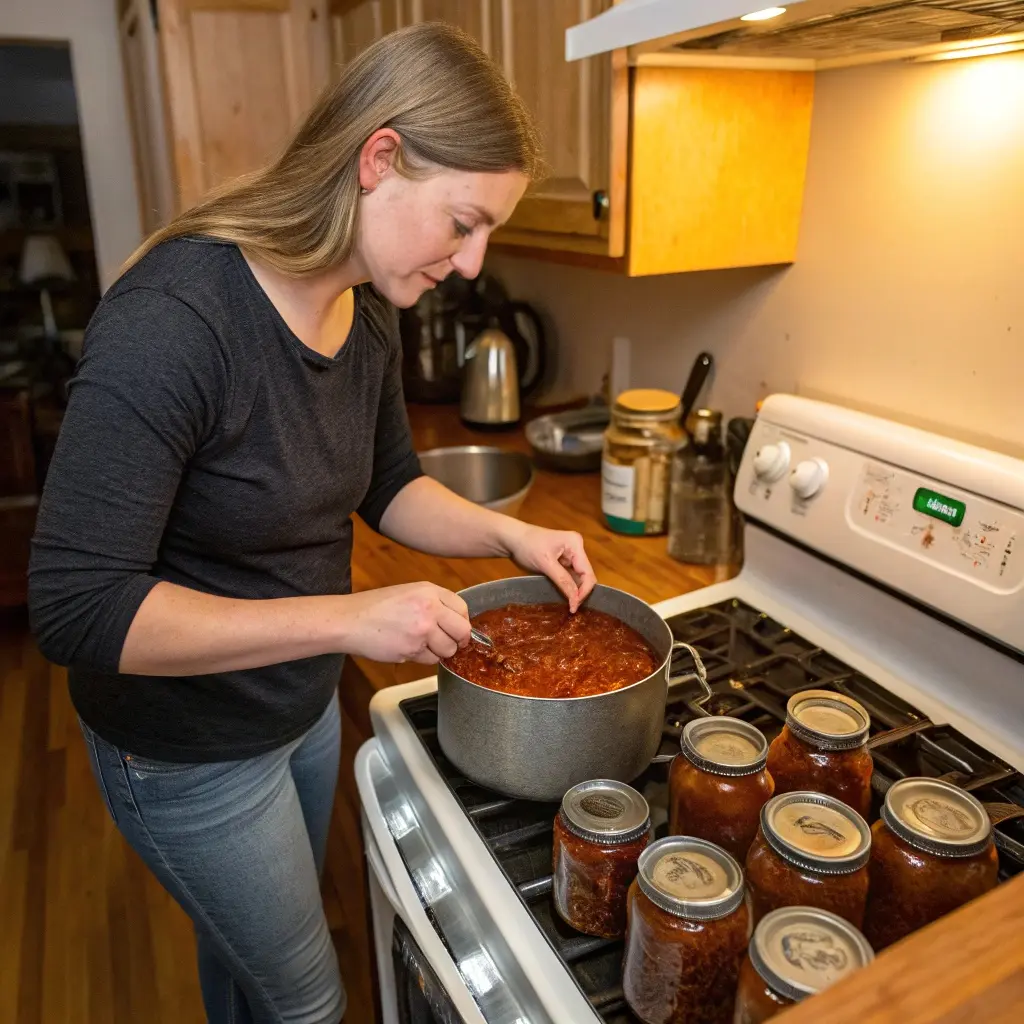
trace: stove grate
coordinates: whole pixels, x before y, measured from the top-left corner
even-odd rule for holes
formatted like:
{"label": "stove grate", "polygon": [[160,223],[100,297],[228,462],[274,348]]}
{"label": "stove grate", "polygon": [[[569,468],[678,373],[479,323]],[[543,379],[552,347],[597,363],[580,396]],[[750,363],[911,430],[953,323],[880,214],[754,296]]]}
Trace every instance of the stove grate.
{"label": "stove grate", "polygon": [[[814,687],[843,693],[863,703],[872,718],[869,747],[874,761],[874,818],[890,784],[908,775],[940,776],[974,793],[988,808],[995,824],[1002,880],[1024,871],[1024,777],[950,726],[933,724],[917,709],[767,615],[735,599],[668,619],[674,637],[696,647],[706,664],[713,697],[704,707],[713,714],[735,716],[753,724],[771,740],[781,731],[789,696]],[[584,937],[558,919],[551,901],[552,826],[558,805],[505,798],[462,777],[438,747],[436,727],[436,694],[402,702],[402,710],[434,759],[437,768],[556,953],[562,959],[600,1018],[608,1024],[637,1024],[624,1002],[621,985],[622,942]],[[681,728],[699,712],[693,702],[701,694],[695,682],[683,679],[670,690],[660,754],[678,753]],[[667,834],[668,762],[654,763],[632,784],[648,798],[657,837]],[[673,676],[686,677],[693,663],[685,653],[672,665]]]}

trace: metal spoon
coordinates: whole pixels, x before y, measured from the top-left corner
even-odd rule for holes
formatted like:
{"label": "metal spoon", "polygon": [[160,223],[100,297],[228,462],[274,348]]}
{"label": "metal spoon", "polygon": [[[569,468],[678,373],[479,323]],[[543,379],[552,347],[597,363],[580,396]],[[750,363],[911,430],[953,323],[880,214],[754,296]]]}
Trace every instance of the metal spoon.
{"label": "metal spoon", "polygon": [[471,639],[480,644],[488,648],[494,649],[494,643],[489,636],[476,628],[472,626],[471,631]]}
{"label": "metal spoon", "polygon": [[[495,645],[489,636],[476,628],[472,626],[471,631],[471,639],[485,647],[495,651]],[[514,672],[519,671],[506,661],[504,655],[496,653],[496,661],[509,671]]]}

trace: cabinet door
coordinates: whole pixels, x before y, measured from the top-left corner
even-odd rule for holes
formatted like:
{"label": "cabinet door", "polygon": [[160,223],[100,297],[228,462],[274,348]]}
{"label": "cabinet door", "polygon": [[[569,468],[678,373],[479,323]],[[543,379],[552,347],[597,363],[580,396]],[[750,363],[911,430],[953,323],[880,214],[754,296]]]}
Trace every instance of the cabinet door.
{"label": "cabinet door", "polygon": [[176,192],[164,110],[154,12],[147,0],[127,0],[120,21],[120,40],[132,137],[143,235],[148,235],[172,219],[176,211]]}
{"label": "cabinet door", "polygon": [[616,53],[570,63],[564,58],[565,30],[611,7],[611,0],[500,0],[499,53],[503,69],[536,118],[543,140],[548,177],[533,188],[519,205],[505,233],[495,239],[620,256],[624,247],[626,176],[626,142],[628,130],[628,72],[623,54]]}
{"label": "cabinet door", "polygon": [[399,10],[402,0],[331,0],[330,7],[332,68],[335,77],[342,66],[384,35],[400,27]]}
{"label": "cabinet door", "polygon": [[261,166],[280,150],[327,80],[329,63],[325,0],[158,0],[159,25],[174,164],[183,209],[196,203],[208,189]]}
{"label": "cabinet door", "polygon": [[[494,54],[493,16],[495,5],[494,0],[401,0],[401,15],[403,24],[418,24],[429,21],[440,21],[460,27],[480,43],[488,53]],[[527,0],[530,6],[537,0]]]}

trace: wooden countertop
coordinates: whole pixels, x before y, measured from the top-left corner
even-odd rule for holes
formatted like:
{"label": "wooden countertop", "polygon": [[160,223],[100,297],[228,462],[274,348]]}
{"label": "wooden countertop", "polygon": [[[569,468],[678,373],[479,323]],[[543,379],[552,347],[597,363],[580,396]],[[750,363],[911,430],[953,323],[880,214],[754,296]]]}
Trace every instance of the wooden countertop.
{"label": "wooden countertop", "polygon": [[[786,1024],[948,1024],[1021,1024],[1024,1014],[1024,874],[882,953],[872,965],[817,997],[778,1016]],[[555,528],[580,531],[599,580],[653,603],[729,577],[733,571],[724,567],[698,567],[679,564],[667,555],[665,538],[622,537],[607,530],[600,522],[600,480],[598,474],[566,475],[540,471],[519,515],[523,520]],[[357,520],[352,582],[356,590],[426,579],[454,590],[521,572],[511,563],[500,559],[462,560],[439,558],[412,552],[378,535]],[[412,406],[409,413],[418,450],[449,444],[479,443],[529,450],[521,431],[498,434],[470,431],[461,424],[455,406]],[[365,734],[370,734],[365,702],[381,687],[422,678],[427,672],[420,665],[383,665],[362,659],[349,659],[358,670],[345,672],[342,700]]]}
{"label": "wooden countertop", "polygon": [[[556,529],[573,529],[581,533],[599,582],[628,591],[651,604],[704,586],[735,574],[729,567],[688,566],[668,556],[666,537],[626,537],[609,531],[600,520],[600,474],[565,474],[537,470],[535,481],[518,515],[521,520]],[[524,574],[507,559],[447,559],[415,552],[375,533],[356,518],[352,571],[353,589],[360,590],[426,580],[455,591],[483,582]],[[409,411],[416,447],[421,451],[434,447],[461,444],[484,444],[530,452],[521,429],[498,433],[471,430],[461,423],[456,406],[412,406]],[[357,657],[354,662],[376,690],[388,685],[420,679],[430,671],[417,664],[385,665]]]}

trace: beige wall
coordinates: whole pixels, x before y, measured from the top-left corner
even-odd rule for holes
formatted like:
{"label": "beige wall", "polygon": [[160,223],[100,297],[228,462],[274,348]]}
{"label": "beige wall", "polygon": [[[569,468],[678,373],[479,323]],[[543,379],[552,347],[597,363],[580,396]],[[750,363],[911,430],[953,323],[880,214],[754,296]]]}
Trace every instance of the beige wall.
{"label": "beige wall", "polygon": [[107,287],[115,277],[119,266],[140,241],[141,236],[130,132],[126,107],[114,0],[0,0],[0,38],[69,40],[72,60],[101,287]]}
{"label": "beige wall", "polygon": [[789,268],[719,272],[629,280],[607,274],[496,256],[489,263],[517,295],[541,306],[558,336],[558,370],[549,393],[555,396],[596,390],[605,371],[611,338],[619,333],[632,339],[632,385],[681,387],[696,353],[707,348],[718,362],[709,400],[730,415],[749,414],[758,398],[774,390],[794,390],[894,414],[913,423],[948,424],[948,432],[1002,438],[1001,447],[1024,448],[1024,53],[948,64],[878,66],[823,73],[818,79],[808,179],[798,261]]}

